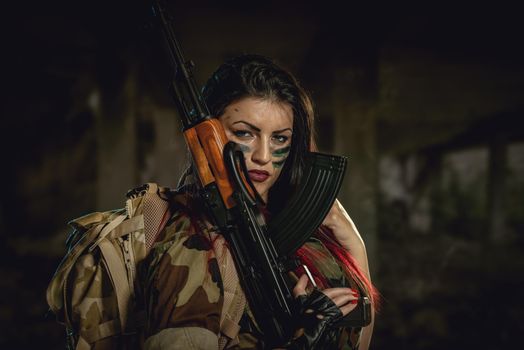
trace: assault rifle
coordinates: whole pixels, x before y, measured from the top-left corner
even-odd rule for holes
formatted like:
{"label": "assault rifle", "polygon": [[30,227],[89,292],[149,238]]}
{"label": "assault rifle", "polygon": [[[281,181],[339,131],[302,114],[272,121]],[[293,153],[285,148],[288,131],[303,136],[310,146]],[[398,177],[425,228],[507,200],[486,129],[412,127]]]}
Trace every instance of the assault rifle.
{"label": "assault rifle", "polygon": [[[322,222],[332,205],[340,188],[347,162],[347,158],[310,152],[306,158],[306,166],[299,192],[291,198],[288,206],[267,225],[257,203],[257,194],[249,178],[242,153],[235,143],[228,141],[220,121],[212,117],[196,85],[192,70],[193,63],[185,60],[172,28],[172,20],[161,0],[154,0],[153,13],[161,27],[173,72],[171,89],[183,126],[183,134],[191,153],[193,165],[199,179],[199,194],[209,212],[213,222],[228,242],[241,284],[255,319],[268,345],[283,345],[294,333],[294,299],[286,274],[297,266],[296,260],[289,258],[312,234]],[[370,323],[370,306],[367,298],[362,297],[357,308],[344,319],[346,326],[364,326]]]}

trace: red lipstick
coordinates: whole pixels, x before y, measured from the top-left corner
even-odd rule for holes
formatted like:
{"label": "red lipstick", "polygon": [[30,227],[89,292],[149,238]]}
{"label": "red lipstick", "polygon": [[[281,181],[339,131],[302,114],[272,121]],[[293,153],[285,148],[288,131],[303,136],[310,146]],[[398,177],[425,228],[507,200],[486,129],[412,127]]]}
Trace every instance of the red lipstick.
{"label": "red lipstick", "polygon": [[267,171],[261,170],[249,170],[248,172],[250,180],[257,182],[263,182],[269,177],[269,173]]}

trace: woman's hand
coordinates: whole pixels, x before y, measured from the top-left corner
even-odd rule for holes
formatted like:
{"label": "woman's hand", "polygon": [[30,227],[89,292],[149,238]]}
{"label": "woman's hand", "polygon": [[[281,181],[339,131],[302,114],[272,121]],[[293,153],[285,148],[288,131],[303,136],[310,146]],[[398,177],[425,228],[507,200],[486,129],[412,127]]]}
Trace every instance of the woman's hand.
{"label": "woman's hand", "polygon": [[332,324],[346,315],[356,307],[357,299],[356,292],[349,288],[331,288],[320,291],[316,288],[308,295],[306,291],[308,280],[307,275],[302,275],[293,289],[293,293],[296,299],[297,307],[297,312],[295,320],[297,327],[294,337],[286,344],[285,349],[292,350],[308,350],[322,348],[330,349],[336,347],[338,329],[329,328]]}
{"label": "woman's hand", "polygon": [[[329,288],[322,291],[322,293],[329,297],[334,304],[339,308],[343,316],[345,316],[350,312],[357,306],[358,298],[358,292],[350,288]],[[306,288],[309,280],[307,275],[303,274],[300,278],[295,286],[293,290],[293,294],[295,298],[306,294]],[[306,312],[313,312],[313,310],[306,310]],[[320,315],[317,315],[318,318]]]}

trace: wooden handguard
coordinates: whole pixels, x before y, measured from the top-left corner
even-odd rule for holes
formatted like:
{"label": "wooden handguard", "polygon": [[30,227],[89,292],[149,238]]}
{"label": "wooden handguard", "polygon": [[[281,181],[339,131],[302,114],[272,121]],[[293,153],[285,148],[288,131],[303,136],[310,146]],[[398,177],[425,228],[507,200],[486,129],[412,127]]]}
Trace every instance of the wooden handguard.
{"label": "wooden handguard", "polygon": [[232,197],[233,191],[223,160],[223,152],[224,146],[228,141],[226,134],[220,121],[214,117],[203,121],[188,130],[184,131],[186,142],[190,149],[195,167],[202,185],[204,187],[216,181],[216,183],[223,201],[228,209],[232,208],[235,204]]}

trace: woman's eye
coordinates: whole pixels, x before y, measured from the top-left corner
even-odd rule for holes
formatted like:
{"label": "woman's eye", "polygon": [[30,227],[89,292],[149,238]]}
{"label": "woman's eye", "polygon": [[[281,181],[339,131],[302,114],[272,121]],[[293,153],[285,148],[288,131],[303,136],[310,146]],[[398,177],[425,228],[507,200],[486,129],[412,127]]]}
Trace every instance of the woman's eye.
{"label": "woman's eye", "polygon": [[251,136],[252,136],[250,132],[245,130],[237,130],[233,132],[234,135],[239,138],[247,138]]}
{"label": "woman's eye", "polygon": [[274,137],[273,135],[273,139],[278,143],[281,144],[285,144],[288,140],[289,138],[287,136],[279,135],[275,135]]}

